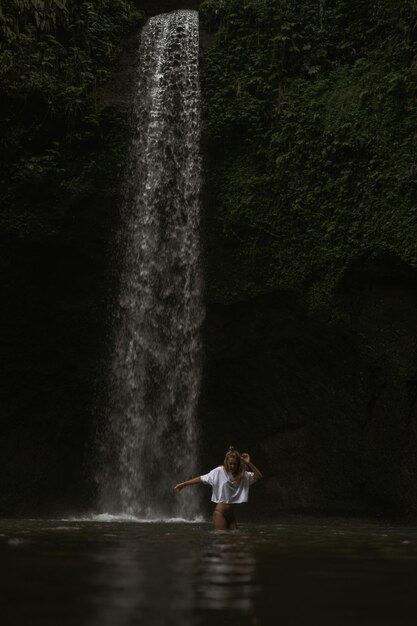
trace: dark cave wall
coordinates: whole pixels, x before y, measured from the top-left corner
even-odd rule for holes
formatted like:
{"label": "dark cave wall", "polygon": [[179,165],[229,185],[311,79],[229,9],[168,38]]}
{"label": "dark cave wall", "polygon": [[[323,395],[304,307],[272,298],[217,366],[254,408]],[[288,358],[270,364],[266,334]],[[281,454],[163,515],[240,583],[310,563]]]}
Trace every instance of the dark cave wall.
{"label": "dark cave wall", "polygon": [[365,461],[365,470],[370,491],[396,508],[416,511],[416,414],[417,330],[414,322],[417,312],[417,274],[415,270],[397,258],[390,255],[383,255],[378,257],[358,259],[346,275],[339,289],[340,302],[345,308],[350,324],[355,328],[365,356],[366,374],[370,383],[367,404],[366,438],[368,451]]}
{"label": "dark cave wall", "polygon": [[83,255],[77,247],[56,241],[45,243],[14,242],[8,256],[9,264],[6,284],[2,283],[4,302],[1,313],[2,340],[2,413],[0,427],[1,450],[0,509],[3,515],[39,511],[52,502],[62,508],[67,500],[81,500],[86,495],[84,449],[91,417],[91,391],[94,386],[102,325],[97,286],[102,268],[87,255]]}
{"label": "dark cave wall", "polygon": [[[0,76],[4,110],[1,151],[5,172],[1,178],[2,208],[0,219],[0,281],[3,297],[0,320],[3,331],[1,345],[0,482],[0,516],[63,513],[91,507],[94,489],[90,463],[97,397],[103,385],[103,373],[108,340],[111,332],[110,301],[116,278],[115,236],[119,222],[120,187],[128,136],[131,101],[130,88],[140,15],[123,13],[127,3],[102,3],[93,23],[85,22],[86,31],[70,35],[71,14],[68,23],[61,14],[53,16],[60,28],[40,33],[32,25],[30,11],[12,16],[20,26],[24,42],[11,38],[9,48],[15,51],[15,67]],[[89,47],[106,24],[113,28],[108,37],[110,56],[103,58]],[[63,44],[72,35],[76,39],[65,44],[76,46],[81,60],[76,65],[65,52],[65,59],[59,59],[54,37]],[[39,66],[39,52],[52,57],[63,67]],[[94,89],[86,81],[91,70],[97,75]],[[82,18],[85,5],[81,3],[77,10],[77,19]],[[71,110],[75,96],[79,101],[79,110]]]}
{"label": "dark cave wall", "polygon": [[223,448],[230,443],[250,452],[264,474],[264,479],[254,492],[255,501],[271,512],[283,509],[330,509],[353,497],[360,487],[362,478],[359,473],[362,437],[365,419],[365,390],[358,371],[359,352],[346,328],[331,328],[322,320],[310,315],[301,301],[292,293],[283,291],[258,297],[251,301],[209,307],[206,326],[207,368],[202,395],[202,411],[208,432],[205,439],[209,452],[214,450],[222,458],[219,433],[223,435]]}
{"label": "dark cave wall", "polygon": [[417,314],[416,272],[394,257],[361,258],[350,268],[338,289],[338,321],[307,309],[304,299],[293,292],[281,291],[259,296],[249,301],[209,305],[205,329],[206,363],[201,405],[204,434],[204,461],[208,466],[223,455],[229,443],[249,451],[266,476],[253,494],[257,511],[310,510],[351,513],[411,513],[417,509],[416,485],[416,412],[417,330],[414,322]]}

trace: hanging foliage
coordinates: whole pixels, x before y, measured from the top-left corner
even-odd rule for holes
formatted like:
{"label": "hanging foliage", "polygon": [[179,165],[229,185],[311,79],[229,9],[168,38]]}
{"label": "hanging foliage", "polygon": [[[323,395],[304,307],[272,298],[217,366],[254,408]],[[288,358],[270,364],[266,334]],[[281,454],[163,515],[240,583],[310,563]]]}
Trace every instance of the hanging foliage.
{"label": "hanging foliage", "polygon": [[417,188],[414,156],[417,139],[417,5],[416,1],[356,0],[206,0],[201,9],[206,27],[212,31],[212,44],[203,56],[203,91],[205,95],[205,144],[208,157],[206,194],[210,209],[210,245],[214,251],[209,266],[211,293],[216,298],[244,297],[282,286],[309,291],[313,307],[328,303],[336,283],[350,263],[360,255],[381,251],[391,252],[417,267]]}
{"label": "hanging foliage", "polygon": [[[95,178],[100,175],[105,185],[107,178],[105,169],[113,159],[118,161],[117,141],[112,141],[118,129],[118,122],[106,105],[105,93],[109,82],[115,74],[118,60],[124,48],[126,35],[137,27],[141,15],[131,0],[80,0],[3,0],[0,11],[0,90],[3,108],[1,124],[1,160],[4,166],[0,182],[6,217],[25,205],[44,204],[47,194],[50,211],[61,210],[68,197],[68,191],[72,194],[87,193]],[[105,150],[104,159],[98,159],[97,150]]]}

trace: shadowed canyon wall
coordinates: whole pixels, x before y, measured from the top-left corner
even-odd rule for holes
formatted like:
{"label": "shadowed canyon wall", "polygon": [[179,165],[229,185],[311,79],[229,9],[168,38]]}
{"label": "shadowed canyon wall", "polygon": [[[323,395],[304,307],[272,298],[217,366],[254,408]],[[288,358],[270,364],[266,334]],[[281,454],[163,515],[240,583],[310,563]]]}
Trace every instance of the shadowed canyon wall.
{"label": "shadowed canyon wall", "polygon": [[[203,423],[215,421],[218,432],[226,422],[230,441],[253,451],[267,476],[255,494],[272,507],[358,510],[364,506],[395,510],[415,510],[416,458],[416,267],[417,193],[412,156],[417,127],[413,103],[416,93],[416,8],[408,2],[396,7],[387,2],[325,3],[212,1],[201,7],[203,22],[213,35],[203,58],[202,81],[205,111],[206,189],[205,193],[207,298],[209,302],[206,335],[208,369],[202,403]],[[209,432],[210,445],[216,445],[217,433]]]}
{"label": "shadowed canyon wall", "polygon": [[111,303],[118,284],[117,232],[119,227],[120,189],[129,139],[131,84],[139,29],[148,15],[178,8],[200,8],[204,42],[201,61],[205,177],[203,229],[206,284],[205,360],[203,389],[199,411],[202,471],[220,462],[229,443],[249,450],[266,477],[253,491],[254,511],[290,509],[412,512],[417,510],[416,423],[417,334],[416,176],[412,158],[416,133],[416,11],[410,1],[396,7],[388,1],[352,3],[343,0],[296,2],[217,0],[184,3],[118,0],[99,3],[92,14],[86,3],[65,12],[52,1],[39,18],[29,6],[13,9],[3,27],[1,88],[4,105],[1,153],[1,283],[4,303],[1,312],[2,406],[0,420],[0,515],[29,514],[90,508],[95,496],[93,446],[113,324]]}

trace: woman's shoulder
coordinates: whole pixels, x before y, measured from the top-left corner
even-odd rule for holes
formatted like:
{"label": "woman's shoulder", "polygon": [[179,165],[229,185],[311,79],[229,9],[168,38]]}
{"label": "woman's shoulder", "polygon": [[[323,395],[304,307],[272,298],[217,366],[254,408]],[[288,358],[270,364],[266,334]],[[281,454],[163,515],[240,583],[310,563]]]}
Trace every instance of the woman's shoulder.
{"label": "woman's shoulder", "polygon": [[219,466],[212,469],[208,472],[208,476],[209,475],[213,476],[218,474],[222,469],[223,471],[223,466]]}
{"label": "woman's shoulder", "polygon": [[213,476],[219,476],[223,475],[224,471],[224,469],[223,465],[220,465],[211,470],[210,473]]}

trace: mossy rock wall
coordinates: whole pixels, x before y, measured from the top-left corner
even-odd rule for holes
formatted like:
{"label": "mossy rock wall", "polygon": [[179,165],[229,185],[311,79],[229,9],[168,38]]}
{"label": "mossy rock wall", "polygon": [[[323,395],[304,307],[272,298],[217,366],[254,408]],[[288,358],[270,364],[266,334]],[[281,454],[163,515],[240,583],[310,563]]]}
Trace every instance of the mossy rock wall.
{"label": "mossy rock wall", "polygon": [[417,193],[413,154],[416,137],[417,117],[414,105],[417,87],[415,5],[412,1],[396,4],[386,1],[347,2],[339,0],[297,2],[268,0],[209,0],[200,7],[205,25],[213,30],[213,42],[204,55],[202,75],[205,117],[204,139],[207,158],[206,202],[209,208],[210,249],[216,252],[208,255],[210,299],[226,301],[285,286],[307,293],[312,308],[320,308],[331,302],[336,284],[351,264],[360,256],[390,252],[415,268],[416,264]]}
{"label": "mossy rock wall", "polygon": [[147,15],[176,8],[201,8],[203,35],[202,63],[204,182],[202,234],[206,280],[205,369],[200,409],[202,470],[220,462],[229,443],[249,449],[267,477],[253,492],[257,510],[308,509],[349,511],[386,508],[401,512],[417,510],[416,425],[416,177],[413,157],[416,137],[416,10],[414,2],[367,1],[213,0],[204,2],[128,1],[68,3],[63,0],[47,0],[42,11],[38,2],[5,2],[3,9],[0,87],[4,111],[1,130],[1,235],[2,338],[2,406],[0,420],[0,515],[47,513],[90,508],[94,501],[94,430],[100,411],[112,326],[112,303],[117,289],[118,263],[116,243],[125,157],[128,148],[132,82],[138,33]]}
{"label": "mossy rock wall", "polygon": [[3,103],[1,157],[4,166],[0,181],[2,202],[0,228],[2,243],[0,278],[4,304],[1,309],[2,343],[2,405],[0,421],[1,476],[0,481],[0,515],[66,512],[91,506],[94,489],[89,463],[92,448],[94,407],[100,389],[111,323],[109,303],[115,279],[113,268],[118,264],[113,248],[119,219],[120,189],[127,144],[131,103],[130,89],[138,30],[145,16],[130,1],[70,3],[52,0],[44,3],[12,2],[3,5],[0,89]]}
{"label": "mossy rock wall", "polygon": [[201,16],[212,37],[201,62],[204,103],[203,141],[206,169],[204,204],[208,312],[206,328],[207,364],[202,406],[211,447],[218,437],[209,430],[212,422],[236,444],[250,448],[267,470],[261,500],[273,508],[367,509],[416,510],[416,407],[415,384],[417,371],[416,330],[417,197],[413,154],[417,136],[416,96],[417,82],[417,7],[415,2],[345,1],[208,0],[201,5]]}

